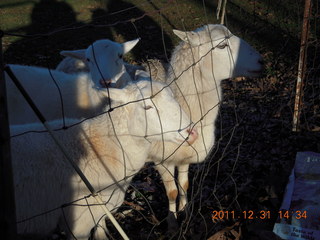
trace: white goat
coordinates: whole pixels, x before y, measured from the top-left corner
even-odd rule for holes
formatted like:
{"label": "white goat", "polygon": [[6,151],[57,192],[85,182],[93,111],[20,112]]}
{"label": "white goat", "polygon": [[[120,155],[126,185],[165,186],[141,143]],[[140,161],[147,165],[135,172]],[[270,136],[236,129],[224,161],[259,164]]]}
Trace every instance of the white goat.
{"label": "white goat", "polygon": [[[97,41],[84,50],[70,51],[65,52],[66,55],[77,56],[87,63],[90,69],[90,74],[86,73],[82,73],[69,75],[61,72],[43,68],[27,66],[13,65],[9,65],[13,72],[45,117],[49,120],[57,119],[65,116],[71,118],[75,118],[90,117],[101,112],[101,108],[107,100],[106,98],[101,99],[100,93],[95,89],[102,84],[106,85],[111,82],[117,83],[123,86],[132,80],[125,69],[122,55],[131,50],[137,43],[139,39],[120,44],[107,40],[101,40]],[[9,120],[10,124],[20,124],[38,122],[37,118],[25,100],[8,75],[5,75],[7,84],[7,88],[9,115]],[[96,54],[103,49],[103,54]],[[96,63],[104,64],[103,66]]]}
{"label": "white goat", "polygon": [[[72,73],[87,72],[91,73],[93,71],[91,69],[98,69],[98,65],[101,70],[104,66],[108,66],[103,56],[112,56],[110,48],[98,48],[98,46],[95,46],[94,49],[98,49],[95,54],[96,54],[97,58],[95,62],[90,61],[91,65],[89,63],[86,59],[86,50],[80,49],[81,50],[65,51],[61,51],[60,54],[66,57],[60,62],[56,68],[56,70],[62,71],[66,73]],[[124,75],[117,81],[113,81],[111,86],[114,86],[118,88],[125,87],[126,81],[135,80],[136,71],[140,70],[144,70],[151,73],[152,80],[158,81],[165,78],[167,65],[166,64],[156,59],[149,59],[146,61],[141,63],[141,65],[134,65],[124,62],[125,69],[128,74]],[[114,43],[111,47],[118,47],[118,43]],[[113,57],[117,58],[117,54]],[[95,63],[96,67],[94,68],[93,67]],[[94,43],[92,46],[96,44]]]}
{"label": "white goat", "polygon": [[[171,90],[161,83],[146,81],[140,81],[120,89],[109,89],[111,99],[115,101],[113,111],[83,122],[65,130],[54,131],[56,135],[67,149],[74,160],[96,190],[101,190],[100,194],[110,210],[115,210],[122,204],[126,190],[134,174],[138,172],[144,164],[152,141],[170,141],[182,146],[191,144],[195,141],[197,134],[192,128],[190,120],[173,97]],[[72,235],[79,239],[88,239],[91,229],[96,226],[95,239],[105,239],[105,233],[102,227],[104,223],[104,213],[94,200],[88,196],[90,193],[70,165],[65,160],[63,155],[47,133],[29,133],[11,139],[18,228],[18,234],[31,234],[43,237],[51,234],[57,227],[67,233],[68,239],[73,239]],[[11,126],[12,133],[21,132],[30,128],[26,125]],[[53,128],[60,127],[60,119],[49,123]],[[108,96],[106,89],[101,89],[101,95]],[[38,128],[42,129],[41,124],[33,124]],[[105,111],[109,109],[106,104]],[[124,104],[120,109],[119,104]]]}
{"label": "white goat", "polygon": [[[179,191],[180,199],[178,211],[183,210],[187,203],[188,175],[189,164],[194,163],[198,163],[204,161],[214,144],[214,126],[218,113],[219,105],[222,99],[221,86],[221,81],[225,79],[243,76],[250,77],[257,77],[262,71],[261,57],[247,42],[232,34],[224,25],[214,25],[210,24],[189,32],[174,30],[174,32],[179,38],[183,40],[174,50],[170,62],[170,66],[164,81],[169,84],[177,100],[185,111],[196,125],[198,130],[199,135],[198,140],[191,146],[185,146],[181,147],[177,150],[177,144],[171,143],[153,143],[149,156],[149,160],[156,163],[156,168],[162,177],[166,190],[169,201],[169,215],[177,214],[176,199]],[[178,189],[174,179],[174,171],[176,165],[178,168]]]}
{"label": "white goat", "polygon": [[[67,57],[60,62],[56,68],[56,70],[62,71],[68,73],[90,72],[93,81],[95,82],[96,86],[105,86],[111,84],[116,87],[121,87],[125,86],[127,82],[131,81],[131,78],[129,74],[133,74],[134,77],[135,67],[125,68],[128,64],[123,61],[123,55],[127,53],[137,44],[140,39],[130,41],[123,43],[118,43],[107,39],[99,40],[90,45],[87,49],[74,50],[68,51],[61,51],[60,54]],[[128,69],[131,72],[127,72]]]}
{"label": "white goat", "polygon": [[[153,144],[152,150],[150,154],[149,160],[156,163],[156,167],[162,176],[169,200],[169,211],[175,214],[176,210],[176,200],[179,189],[180,197],[179,210],[183,210],[187,202],[186,192],[188,188],[188,169],[190,163],[195,163],[202,162],[211,150],[214,144],[214,124],[217,117],[218,110],[218,106],[222,99],[220,82],[225,79],[243,76],[248,77],[256,77],[262,72],[262,64],[261,57],[248,43],[234,35],[224,25],[214,25],[210,24],[189,32],[185,32],[174,30],[174,32],[179,38],[183,40],[174,50],[171,59],[169,67],[156,62],[151,62],[151,74],[152,78],[165,82],[170,85],[178,101],[191,118],[198,125],[200,137],[192,147],[184,147],[175,152],[177,145],[170,143],[164,145],[160,143]],[[176,165],[178,168],[178,189],[174,181],[174,169]],[[165,78],[163,72],[168,69],[167,75]],[[69,61],[70,65],[75,65],[75,62]],[[145,69],[149,72],[149,68],[144,65]],[[166,150],[163,155],[163,145]],[[98,54],[105,54],[101,52]]]}

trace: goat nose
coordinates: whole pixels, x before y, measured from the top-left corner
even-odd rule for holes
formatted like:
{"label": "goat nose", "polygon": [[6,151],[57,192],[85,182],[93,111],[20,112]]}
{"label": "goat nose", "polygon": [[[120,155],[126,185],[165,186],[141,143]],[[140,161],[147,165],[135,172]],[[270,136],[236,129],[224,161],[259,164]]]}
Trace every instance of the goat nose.
{"label": "goat nose", "polygon": [[190,128],[186,130],[188,134],[188,138],[187,141],[189,144],[193,144],[198,137],[198,133],[196,129],[194,128]]}

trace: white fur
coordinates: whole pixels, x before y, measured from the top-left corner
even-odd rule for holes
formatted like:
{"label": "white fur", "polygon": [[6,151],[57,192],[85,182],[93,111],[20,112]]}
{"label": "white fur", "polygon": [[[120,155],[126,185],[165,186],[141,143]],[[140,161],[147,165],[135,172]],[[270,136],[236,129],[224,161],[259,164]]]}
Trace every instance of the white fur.
{"label": "white fur", "polygon": [[[64,116],[68,118],[83,118],[92,117],[100,113],[105,105],[108,101],[95,86],[89,73],[68,74],[58,71],[44,68],[18,65],[9,65],[14,74],[35,103],[47,120],[61,119]],[[5,76],[7,92],[9,119],[10,124],[21,124],[37,122],[39,121],[31,108],[13,82],[6,73]],[[62,100],[60,99],[59,88],[61,92]]]}
{"label": "white fur", "polygon": [[[214,125],[217,115],[219,107],[219,103],[222,99],[220,82],[225,79],[242,76],[255,77],[259,75],[262,69],[261,61],[261,57],[248,43],[234,35],[225,27],[221,25],[214,25],[210,24],[189,32],[174,30],[174,33],[183,41],[174,49],[169,66],[157,61],[150,61],[151,64],[145,63],[142,66],[151,74],[152,78],[170,84],[176,98],[183,108],[197,125],[200,135],[194,146],[181,148],[170,156],[176,149],[177,145],[170,143],[164,144],[165,150],[163,155],[163,143],[153,144],[149,159],[157,164],[156,167],[162,176],[170,203],[169,208],[171,212],[176,212],[176,199],[178,191],[177,187],[174,181],[174,167],[178,166],[178,184],[180,199],[179,210],[183,209],[187,203],[186,192],[188,188],[188,169],[190,163],[195,163],[202,162],[214,145]],[[127,72],[136,72],[129,70],[133,65],[125,64]],[[69,64],[76,68],[76,62],[69,61]],[[164,75],[167,68],[167,76]]]}
{"label": "white fur", "polygon": [[[141,63],[141,65],[134,65],[124,62],[123,63],[126,71],[117,81],[113,81],[112,86],[119,88],[123,87],[128,82],[135,79],[136,71],[140,70],[144,70],[150,73],[152,80],[158,81],[165,78],[166,72],[167,64],[159,60],[155,59],[149,59],[146,61]],[[86,72],[91,73],[92,65],[91,67],[86,59],[85,54],[85,50],[76,50],[72,51],[62,51],[61,54],[66,57],[57,65],[56,70],[61,71],[67,73],[75,73]],[[105,59],[101,57],[101,55],[116,59],[118,58],[118,54],[114,54],[109,48],[102,48],[101,50],[96,52],[97,59]],[[108,71],[109,66],[101,61],[101,63],[97,62],[96,65],[103,66],[108,66],[103,68],[99,67],[105,71]],[[118,72],[122,71],[122,68],[118,68]],[[99,80],[94,80],[97,82]]]}
{"label": "white fur", "polygon": [[[214,144],[214,125],[218,114],[219,104],[222,100],[221,85],[222,80],[241,76],[254,77],[258,76],[262,70],[261,57],[248,43],[234,35],[224,25],[213,25],[209,24],[190,32],[185,32],[174,30],[174,33],[183,40],[174,50],[170,62],[169,70],[165,79],[165,83],[169,84],[177,100],[185,111],[196,125],[198,129],[199,137],[191,147],[187,146],[183,146],[176,151],[177,145],[173,143],[166,142],[164,146],[162,143],[153,143],[149,156],[149,160],[156,163],[156,167],[163,179],[169,200],[169,210],[174,213],[177,211],[176,204],[176,199],[179,189],[180,201],[178,210],[182,210],[187,203],[186,192],[188,188],[188,168],[190,163],[198,163],[204,161]],[[178,190],[174,180],[174,168],[178,166]]]}
{"label": "white fur", "polygon": [[70,73],[72,74],[82,72],[88,72],[90,71],[89,67],[86,63],[86,62],[82,60],[71,56],[67,56],[58,64],[55,70],[62,71],[66,73]]}
{"label": "white fur", "polygon": [[[138,172],[144,164],[152,141],[171,141],[179,144],[188,145],[196,139],[190,136],[188,142],[184,141],[190,132],[190,120],[173,97],[172,91],[160,83],[147,81],[140,81],[135,84],[131,84],[123,89],[109,89],[111,99],[117,102],[113,103],[114,110],[65,130],[54,131],[54,133],[64,146],[96,190],[102,190],[100,194],[106,203],[109,210],[115,210],[122,204],[125,192],[134,174]],[[17,225],[19,234],[28,234],[39,235],[43,237],[50,235],[57,227],[67,233],[68,239],[73,239],[68,229],[67,224],[77,239],[88,239],[90,231],[94,226],[98,227],[96,233],[97,239],[105,239],[104,231],[100,226],[104,226],[104,213],[99,206],[87,206],[96,202],[92,197],[86,198],[90,193],[81,180],[66,160],[47,133],[30,133],[11,139],[15,189],[17,220],[21,223]],[[25,125],[10,126],[13,133],[28,130],[31,126]],[[60,119],[49,123],[55,129],[61,125]],[[33,124],[35,129],[42,129],[41,124]],[[104,96],[108,95],[106,90],[100,90]],[[22,220],[38,215],[40,216],[24,221]],[[68,120],[68,124],[72,124],[73,120]],[[118,104],[125,104],[118,108]],[[60,208],[65,203],[66,207]],[[150,99],[151,94],[155,97]],[[104,108],[106,112],[109,107]],[[49,210],[54,210],[46,214]]]}
{"label": "white fur", "polygon": [[138,43],[139,39],[134,40],[123,43],[118,43],[107,39],[103,39],[94,42],[86,49],[66,51],[61,51],[60,54],[67,57],[58,64],[56,69],[67,73],[90,72],[92,79],[96,86],[112,84],[116,87],[121,87],[125,86],[127,82],[131,81],[130,75],[127,73],[124,61],[123,60],[123,56],[127,53]]}

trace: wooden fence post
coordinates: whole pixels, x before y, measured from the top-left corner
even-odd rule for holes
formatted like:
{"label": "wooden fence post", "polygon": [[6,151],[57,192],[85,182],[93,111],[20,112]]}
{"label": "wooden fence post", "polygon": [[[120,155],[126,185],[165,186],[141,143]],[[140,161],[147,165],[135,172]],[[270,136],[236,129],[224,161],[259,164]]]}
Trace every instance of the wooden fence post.
{"label": "wooden fence post", "polygon": [[311,0],[305,0],[305,5],[302,30],[301,38],[300,53],[299,59],[298,72],[296,87],[296,93],[294,106],[293,127],[293,131],[297,132],[298,131],[300,130],[300,118],[302,101],[303,93],[303,83],[305,75],[306,68],[307,48],[308,41],[309,27],[309,22],[311,11],[311,4],[312,6]]}

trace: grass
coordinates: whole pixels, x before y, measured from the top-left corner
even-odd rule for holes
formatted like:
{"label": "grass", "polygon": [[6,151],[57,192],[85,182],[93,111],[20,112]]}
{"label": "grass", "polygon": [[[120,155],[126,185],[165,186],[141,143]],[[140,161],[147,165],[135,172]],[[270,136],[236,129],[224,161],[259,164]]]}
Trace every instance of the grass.
{"label": "grass", "polygon": [[[191,0],[169,1],[165,0],[153,1],[129,0],[120,1],[106,0],[86,0],[82,1],[72,0],[56,1],[69,7],[74,17],[67,22],[62,21],[56,28],[68,25],[85,24],[92,23],[93,15],[96,10],[103,10],[105,14],[107,12],[118,21],[130,21],[131,14],[135,13],[135,17],[141,17],[144,13],[151,26],[156,27],[161,29],[171,42],[167,50],[171,50],[173,46],[177,44],[178,40],[172,33],[172,28],[181,29],[192,30],[206,23],[217,23],[215,15],[217,1],[196,1]],[[288,0],[277,3],[273,3],[269,0],[257,1],[247,1],[234,0],[228,2],[227,15],[227,24],[230,29],[244,38],[259,49],[266,46],[272,51],[276,51],[283,46],[283,42],[279,41],[279,36],[288,35],[292,38],[293,42],[297,43],[301,21],[302,6],[298,4],[289,4]],[[3,0],[0,4],[0,29],[6,32],[22,34],[30,34],[30,30],[33,26],[32,19],[32,15],[35,8],[42,1],[38,0],[27,1],[25,0]],[[106,30],[112,32],[104,35],[117,41],[131,40],[118,30],[116,25]],[[4,50],[12,43],[22,39],[21,38],[13,36],[4,37]],[[145,33],[137,30],[134,37],[148,37],[147,29]],[[131,25],[137,29],[141,23],[141,19],[136,22],[132,21]],[[113,14],[123,9],[129,9],[121,13]],[[106,21],[101,24],[110,24],[110,21]],[[50,9],[47,15],[50,15]],[[43,12],[47,11],[43,8]]]}
{"label": "grass", "polygon": [[[32,24],[31,14],[35,6],[41,2],[41,0],[33,0],[29,1],[23,0],[3,0],[0,4],[0,29],[6,32],[15,33],[24,35],[28,34],[27,28]],[[100,1],[88,0],[81,1],[73,0],[66,0],[64,2],[71,6],[76,15],[76,21],[82,22],[86,22],[90,18],[92,10],[101,6]],[[21,39],[21,37],[9,36],[4,39],[4,45],[5,49],[10,44]]]}
{"label": "grass", "polygon": [[[5,35],[3,42],[5,53],[5,62],[14,63],[49,66],[42,60],[49,58],[50,66],[55,66],[61,59],[58,52],[62,50],[87,47],[92,42],[97,39],[106,38],[121,42],[134,39],[138,37],[142,39],[139,44],[140,49],[136,48],[127,58],[130,62],[139,61],[147,57],[153,57],[168,60],[171,51],[179,40],[173,33],[172,28],[192,30],[208,22],[215,23],[213,8],[205,8],[200,2],[187,0],[175,1],[151,1],[127,0],[122,1],[108,0],[92,0],[78,1],[74,0],[58,1],[50,0],[50,5],[44,5],[41,0],[33,1],[13,1],[6,0],[0,4],[0,27],[4,32],[33,36],[40,33],[49,33],[61,29],[74,29],[58,34],[50,34],[46,40],[33,37],[28,39],[17,36]],[[91,28],[91,23],[97,27]],[[21,52],[27,57],[22,57]]]}
{"label": "grass", "polygon": [[[0,28],[5,31],[15,31],[19,29],[23,29],[27,27],[27,26],[31,24],[31,20],[30,16],[35,5],[40,3],[42,0],[34,0],[30,1],[22,0],[2,0],[0,4],[0,9],[1,17]],[[98,8],[102,5],[100,1],[90,0],[76,1],[78,0],[68,0],[62,1],[70,5],[76,14],[76,21],[82,21],[86,22],[91,16],[91,11],[96,8]]]}

